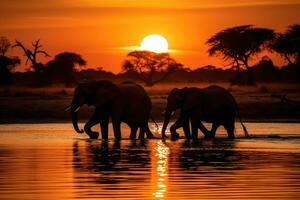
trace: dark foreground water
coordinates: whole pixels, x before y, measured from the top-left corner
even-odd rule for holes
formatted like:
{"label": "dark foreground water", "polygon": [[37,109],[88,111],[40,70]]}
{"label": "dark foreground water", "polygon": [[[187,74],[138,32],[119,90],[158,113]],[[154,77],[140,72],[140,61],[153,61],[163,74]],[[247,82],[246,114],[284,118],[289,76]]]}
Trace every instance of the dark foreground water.
{"label": "dark foreground water", "polygon": [[[99,140],[88,140],[85,135],[75,134],[70,124],[8,125],[0,125],[0,199],[8,200],[13,199],[46,199],[109,199],[113,198],[122,199],[300,199],[300,124],[262,123],[248,123],[247,126],[253,138],[242,138],[240,127],[237,128],[238,139],[234,140],[225,139],[224,130],[220,129],[217,135],[218,139],[193,143],[182,139],[175,141],[162,141],[157,139],[145,141],[132,141],[127,139],[117,142],[112,139],[107,142]],[[129,130],[123,126],[123,136],[127,138]]]}

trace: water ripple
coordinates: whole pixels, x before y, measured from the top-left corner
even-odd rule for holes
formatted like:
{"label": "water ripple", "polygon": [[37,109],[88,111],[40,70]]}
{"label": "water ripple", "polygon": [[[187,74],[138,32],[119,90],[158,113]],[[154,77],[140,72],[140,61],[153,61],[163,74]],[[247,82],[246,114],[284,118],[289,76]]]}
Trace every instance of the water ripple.
{"label": "water ripple", "polygon": [[[124,199],[269,199],[300,199],[300,142],[299,137],[291,132],[284,134],[284,138],[271,138],[260,135],[247,139],[228,140],[221,137],[211,141],[203,140],[193,142],[182,139],[176,141],[148,140],[150,141],[128,140],[116,141],[86,140],[84,135],[80,137],[74,134],[72,129],[67,129],[62,125],[48,124],[48,125],[34,126],[34,128],[18,126],[0,127],[0,199],[10,200],[19,199],[25,200],[30,199],[109,199],[113,198]],[[287,130],[286,124],[282,124],[282,130]],[[256,124],[259,133],[261,124]],[[49,125],[53,129],[48,130]],[[298,130],[293,127],[293,131]]]}

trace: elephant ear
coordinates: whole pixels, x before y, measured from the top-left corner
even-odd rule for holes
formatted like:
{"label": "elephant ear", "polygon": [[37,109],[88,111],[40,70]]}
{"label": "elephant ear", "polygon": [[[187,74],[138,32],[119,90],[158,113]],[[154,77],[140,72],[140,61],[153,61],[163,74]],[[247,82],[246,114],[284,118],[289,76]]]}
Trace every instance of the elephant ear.
{"label": "elephant ear", "polygon": [[203,93],[200,89],[196,88],[190,88],[187,92],[186,90],[185,98],[182,109],[184,111],[189,111],[196,107],[200,105],[203,98]]}
{"label": "elephant ear", "polygon": [[95,90],[95,103],[94,101],[95,106],[101,106],[106,103],[110,102],[116,99],[120,92],[119,88],[116,86],[111,87],[113,86],[106,87],[108,86],[102,86],[104,87],[100,87]]}

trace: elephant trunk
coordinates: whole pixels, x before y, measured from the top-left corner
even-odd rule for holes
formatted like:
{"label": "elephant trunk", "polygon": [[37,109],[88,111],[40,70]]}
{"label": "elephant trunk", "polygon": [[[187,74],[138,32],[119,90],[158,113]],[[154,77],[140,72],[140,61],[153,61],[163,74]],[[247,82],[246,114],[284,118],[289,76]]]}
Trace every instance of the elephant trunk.
{"label": "elephant trunk", "polygon": [[73,126],[77,133],[83,133],[85,132],[81,129],[79,129],[77,119],[77,117],[78,119],[77,114],[78,109],[79,111],[80,105],[76,104],[73,99],[71,107],[71,113]]}
{"label": "elephant trunk", "polygon": [[166,109],[164,120],[163,126],[162,129],[162,137],[165,138],[166,136],[165,132],[169,122],[171,118],[172,112],[172,110]]}

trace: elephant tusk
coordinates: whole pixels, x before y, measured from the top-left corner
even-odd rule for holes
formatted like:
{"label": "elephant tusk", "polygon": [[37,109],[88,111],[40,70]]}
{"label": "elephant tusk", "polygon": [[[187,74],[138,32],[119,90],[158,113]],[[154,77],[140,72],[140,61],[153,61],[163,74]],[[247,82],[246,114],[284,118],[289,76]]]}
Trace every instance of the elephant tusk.
{"label": "elephant tusk", "polygon": [[172,111],[171,116],[174,116],[175,112],[173,112]]}
{"label": "elephant tusk", "polygon": [[65,110],[65,111],[69,111],[71,108],[71,106],[68,106]]}
{"label": "elephant tusk", "polygon": [[80,108],[80,105],[77,109],[76,108],[74,112],[78,112]]}
{"label": "elephant tusk", "polygon": [[166,112],[164,111],[160,114],[165,115]]}

